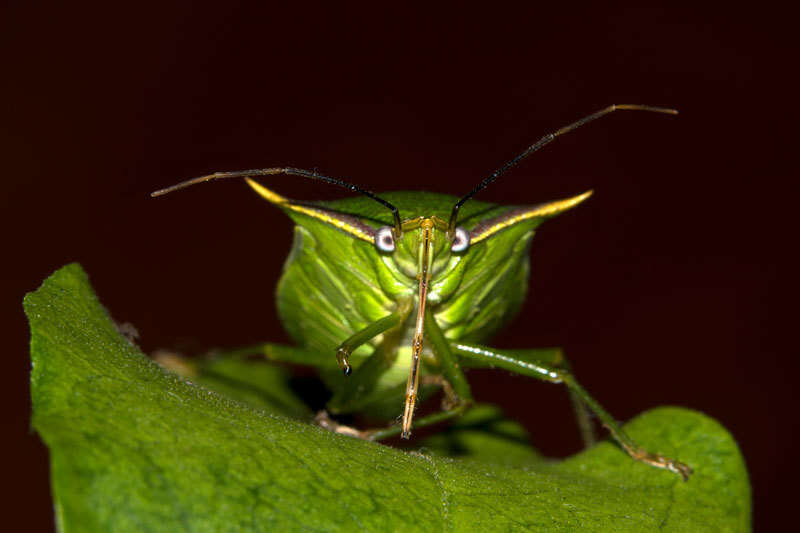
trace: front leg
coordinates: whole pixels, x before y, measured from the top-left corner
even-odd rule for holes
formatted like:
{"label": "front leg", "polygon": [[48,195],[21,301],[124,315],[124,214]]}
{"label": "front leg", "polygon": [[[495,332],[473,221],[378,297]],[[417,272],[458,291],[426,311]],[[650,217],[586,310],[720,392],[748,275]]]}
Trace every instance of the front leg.
{"label": "front leg", "polygon": [[514,355],[512,351],[501,351],[481,346],[454,342],[452,346],[456,354],[473,363],[473,366],[490,367],[497,367],[552,383],[563,383],[594,413],[628,455],[638,461],[677,473],[687,480],[692,471],[688,465],[661,455],[648,452],[629,437],[614,419],[575,379],[570,371],[555,365],[529,359],[523,359]]}
{"label": "front leg", "polygon": [[[397,356],[397,347],[400,341],[401,326],[411,310],[412,301],[402,301],[395,312],[371,324],[352,335],[339,346],[336,353],[336,359],[345,376],[349,376],[348,381],[331,399],[328,404],[328,408],[334,413],[351,412],[359,409],[371,394],[382,375],[386,373],[393,365]],[[371,355],[353,372],[349,363],[349,357],[356,348],[380,334],[384,335],[382,342],[376,347]]]}

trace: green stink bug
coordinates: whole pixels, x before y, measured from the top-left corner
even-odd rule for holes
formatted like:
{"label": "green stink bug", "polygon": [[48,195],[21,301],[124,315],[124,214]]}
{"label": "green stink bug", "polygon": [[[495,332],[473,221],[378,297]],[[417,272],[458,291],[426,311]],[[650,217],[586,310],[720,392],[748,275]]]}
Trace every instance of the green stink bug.
{"label": "green stink bug", "polygon": [[[502,206],[469,200],[510,168],[557,137],[616,110],[638,110],[674,114],[675,110],[637,105],[612,105],[547,135],[491,174],[461,199],[447,195],[398,192],[378,195],[341,180],[295,168],[274,168],[218,173],[189,180],[151,194],[156,197],[204,181],[226,178],[243,178],[263,198],[281,208],[294,220],[294,244],[277,287],[277,306],[283,325],[300,346],[294,347],[271,344],[260,345],[257,350],[269,359],[316,366],[334,394],[326,409],[334,413],[354,412],[405,396],[401,426],[364,431],[337,424],[324,412],[317,417],[320,424],[336,432],[377,440],[399,434],[409,439],[421,385],[440,386],[446,395],[442,411],[416,420],[417,428],[461,415],[474,401],[462,367],[497,367],[553,383],[567,385],[586,445],[595,441],[588,413],[593,412],[632,459],[675,472],[687,480],[692,470],[683,463],[645,450],[633,441],[606,410],[584,390],[574,378],[560,349],[498,350],[480,345],[516,314],[526,294],[529,269],[529,248],[535,230],[542,222],[583,202],[592,192],[535,206]],[[285,174],[323,181],[349,189],[362,196],[330,202],[298,202],[283,197],[252,179],[269,175]],[[339,370],[332,371],[334,356]]]}

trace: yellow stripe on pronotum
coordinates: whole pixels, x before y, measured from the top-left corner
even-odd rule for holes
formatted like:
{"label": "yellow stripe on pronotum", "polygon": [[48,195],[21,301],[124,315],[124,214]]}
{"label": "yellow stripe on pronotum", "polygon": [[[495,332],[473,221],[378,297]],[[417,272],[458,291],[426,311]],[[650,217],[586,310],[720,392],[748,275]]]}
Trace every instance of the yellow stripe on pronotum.
{"label": "yellow stripe on pronotum", "polygon": [[323,210],[293,203],[288,199],[274,192],[255,181],[250,178],[244,178],[248,185],[256,191],[261,196],[268,201],[281,207],[313,217],[344,231],[362,240],[372,243],[374,240],[374,236],[338,217],[332,216]]}
{"label": "yellow stripe on pronotum", "polygon": [[579,204],[591,196],[594,192],[590,189],[589,191],[573,197],[544,204],[522,212],[514,216],[511,216],[484,230],[472,236],[471,241],[473,244],[481,241],[508,227],[512,226],[526,219],[535,217],[554,216]]}

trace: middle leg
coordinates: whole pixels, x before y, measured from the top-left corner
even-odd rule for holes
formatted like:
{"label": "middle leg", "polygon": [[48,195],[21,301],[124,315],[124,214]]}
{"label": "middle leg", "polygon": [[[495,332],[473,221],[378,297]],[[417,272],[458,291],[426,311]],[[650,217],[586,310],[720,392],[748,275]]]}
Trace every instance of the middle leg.
{"label": "middle leg", "polygon": [[629,437],[618,423],[575,379],[571,372],[546,363],[527,361],[514,356],[510,351],[500,351],[481,346],[462,343],[453,343],[453,348],[458,355],[473,362],[476,366],[497,367],[552,383],[562,383],[575,393],[579,398],[598,418],[628,455],[635,460],[660,468],[666,469],[679,474],[687,481],[692,471],[688,465],[662,455],[649,452]]}
{"label": "middle leg", "polygon": [[[563,371],[571,372],[571,365],[564,355],[562,348],[543,348],[541,349],[517,349],[503,350],[503,354],[513,358],[521,363],[534,366],[544,364]],[[586,404],[575,390],[567,388],[580,434],[586,449],[595,444],[597,439],[588,408]],[[477,361],[468,357],[463,359],[466,366],[487,367],[486,363]]]}

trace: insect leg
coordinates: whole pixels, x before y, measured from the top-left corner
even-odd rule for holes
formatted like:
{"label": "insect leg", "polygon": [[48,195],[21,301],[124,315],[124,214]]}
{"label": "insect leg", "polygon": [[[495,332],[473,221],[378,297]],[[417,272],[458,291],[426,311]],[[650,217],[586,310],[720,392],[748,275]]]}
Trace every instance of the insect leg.
{"label": "insect leg", "polygon": [[[427,375],[420,378],[420,384],[422,387],[429,386],[438,386],[442,387],[445,397],[443,403],[447,407],[443,407],[442,411],[421,417],[414,422],[414,427],[419,428],[443,422],[462,415],[473,404],[472,399],[466,400],[457,394],[447,379],[440,375]],[[399,435],[402,431],[402,427],[398,425],[364,431],[363,432],[362,438],[376,441]]]}
{"label": "insect leg", "polygon": [[[435,356],[441,366],[443,377],[437,376],[423,376],[421,383],[426,384],[440,384],[445,392],[445,401],[447,408],[440,412],[431,414],[421,418],[414,423],[414,427],[423,427],[445,421],[460,415],[473,403],[471,390],[460,366],[441,330],[428,309],[425,313],[425,328]],[[402,433],[405,439],[408,434],[408,429],[394,426],[389,428],[374,430],[366,432],[366,438],[373,440],[380,440]]]}
{"label": "insect leg", "polygon": [[[427,375],[420,378],[420,385],[424,395],[426,387],[441,386],[453,405],[439,412],[419,418],[414,423],[414,427],[423,427],[441,422],[461,415],[471,404],[460,400],[455,401],[457,397],[447,381],[440,375]],[[315,418],[318,425],[337,433],[369,440],[381,440],[400,435],[403,427],[399,425],[363,430],[340,424],[329,417],[327,411],[320,411]],[[365,401],[369,402],[380,402],[390,399],[395,399],[405,391],[405,385],[397,386],[370,395]]]}
{"label": "insect leg", "polygon": [[473,399],[469,385],[456,357],[453,353],[448,342],[445,338],[441,329],[436,322],[429,308],[425,314],[425,326],[432,349],[436,358],[441,365],[443,375],[455,396],[457,405],[464,403],[471,403]]}
{"label": "insect leg", "polygon": [[499,351],[476,345],[453,343],[454,351],[460,356],[477,364],[476,366],[497,367],[552,383],[562,383],[577,395],[600,420],[623,449],[635,460],[660,468],[666,469],[679,474],[687,480],[692,471],[687,465],[661,455],[648,452],[629,437],[614,419],[575,379],[570,371],[551,364],[520,359],[508,351]]}
{"label": "insect leg", "polygon": [[[469,406],[463,402],[461,405],[452,409],[430,414],[419,418],[414,421],[414,428],[420,428],[439,423],[462,415]],[[375,441],[393,437],[401,434],[402,430],[401,426],[396,425],[385,428],[369,430],[364,432],[364,438]]]}
{"label": "insect leg", "polygon": [[[333,432],[345,435],[373,441],[377,441],[400,435],[402,431],[402,427],[398,425],[391,426],[384,428],[365,430],[360,430],[352,427],[337,423],[329,417],[326,411],[322,411],[315,417],[315,422],[320,426]],[[464,411],[466,407],[462,407],[444,411],[422,417],[415,421],[414,426],[418,428],[442,422],[461,415]]]}
{"label": "insect leg", "polygon": [[399,325],[406,317],[410,311],[410,302],[405,302],[400,305],[397,311],[370,324],[361,330],[355,333],[343,342],[337,349],[336,358],[339,365],[345,375],[348,376],[353,372],[349,362],[349,357],[355,349],[388,330]]}
{"label": "insect leg", "polygon": [[329,400],[326,407],[332,413],[344,413],[356,411],[362,408],[364,404],[380,399],[374,398],[373,392],[381,376],[392,367],[397,358],[397,350],[392,347],[382,343],[375,350],[352,374],[347,380],[346,384]]}
{"label": "insect leg", "polygon": [[464,402],[456,393],[449,381],[441,375],[425,375],[420,377],[420,383],[421,387],[430,386],[436,386],[441,387],[444,394],[444,397],[442,401],[442,410],[450,410],[455,407],[460,405]]}
{"label": "insect leg", "polygon": [[[571,371],[571,366],[560,348],[544,348],[542,349],[525,349],[503,350],[503,352],[519,360],[535,364],[545,364],[562,370]],[[597,439],[587,406],[573,389],[567,388],[575,415],[579,431],[585,447],[588,448],[594,445]],[[466,358],[463,363],[467,367],[474,366],[485,367],[486,365]]]}
{"label": "insect leg", "polygon": [[[328,403],[327,407],[334,413],[340,413],[356,410],[362,405],[363,401],[374,389],[381,376],[393,365],[397,357],[397,348],[400,332],[398,326],[404,322],[411,310],[412,302],[409,300],[400,304],[396,312],[379,320],[356,333],[342,343],[337,350],[337,359],[346,376],[350,376],[347,382]],[[356,348],[382,333],[385,333],[383,340],[375,349],[373,353],[353,372],[348,361],[348,357]]]}

